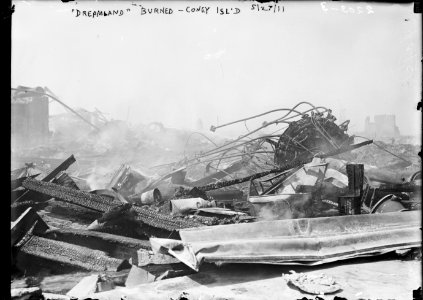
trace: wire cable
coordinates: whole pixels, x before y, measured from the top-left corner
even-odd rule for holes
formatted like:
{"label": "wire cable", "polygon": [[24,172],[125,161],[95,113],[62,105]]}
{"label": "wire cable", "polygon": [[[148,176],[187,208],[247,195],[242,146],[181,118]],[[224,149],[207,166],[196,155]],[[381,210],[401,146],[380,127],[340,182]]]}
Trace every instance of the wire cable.
{"label": "wire cable", "polygon": [[[373,144],[381,149],[386,152],[406,162],[410,164],[414,164],[413,163],[393,153],[383,147],[379,145],[373,141]],[[372,140],[370,139],[369,138],[357,135],[354,135],[354,137],[357,137],[362,138],[368,140]]]}

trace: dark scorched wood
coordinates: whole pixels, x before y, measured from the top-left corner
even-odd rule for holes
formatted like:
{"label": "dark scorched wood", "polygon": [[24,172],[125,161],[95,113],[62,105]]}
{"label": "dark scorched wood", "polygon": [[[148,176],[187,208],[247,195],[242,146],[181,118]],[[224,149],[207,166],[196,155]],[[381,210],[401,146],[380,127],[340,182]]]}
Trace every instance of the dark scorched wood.
{"label": "dark scorched wood", "polygon": [[80,229],[65,229],[55,229],[49,230],[40,236],[59,241],[67,242],[89,248],[99,250],[106,252],[109,256],[117,258],[127,258],[135,256],[138,250],[142,249],[145,251],[151,250],[151,246],[148,240],[141,240],[123,236],[101,232],[91,231]]}
{"label": "dark scorched wood", "polygon": [[136,219],[144,223],[153,227],[158,228],[165,229],[170,231],[177,230],[185,228],[204,226],[204,225],[200,223],[174,217],[167,215],[162,214],[157,212],[150,209],[146,209],[139,207],[133,207],[137,214]]}
{"label": "dark scorched wood", "polygon": [[[52,183],[35,180],[29,178],[23,182],[23,186],[29,190],[48,195],[62,201],[68,202],[77,205],[99,212],[106,213],[112,210],[118,210],[122,203],[117,201],[111,201],[104,197],[79,190],[65,187]],[[132,207],[132,209],[135,213],[135,219],[140,222],[155,228],[163,229],[169,231],[176,231],[180,229],[194,227],[202,226],[203,224],[159,213],[150,209],[146,209],[139,207]]]}
{"label": "dark scorched wood", "polygon": [[36,236],[31,236],[29,240],[20,248],[20,253],[21,253],[39,258],[48,260],[89,270],[100,271],[120,271],[127,261],[110,257],[104,252],[59,241],[56,241]]}
{"label": "dark scorched wood", "polygon": [[[48,182],[55,178],[59,173],[66,170],[76,161],[75,157],[72,155],[64,161],[57,167],[42,179],[41,181],[46,182]],[[34,194],[27,191],[25,191],[22,195],[18,196],[20,197],[12,200],[13,201],[23,201],[29,198],[34,197]],[[48,200],[46,199],[38,199],[41,200]]]}
{"label": "dark scorched wood", "polygon": [[40,181],[31,179],[28,179],[23,182],[23,186],[29,190],[44,194],[62,201],[77,205],[93,210],[104,213],[108,211],[112,208],[121,204],[120,202],[112,202],[105,198],[98,195],[92,194],[88,192],[83,191],[61,186],[53,183]]}
{"label": "dark scorched wood", "polygon": [[74,238],[78,237],[83,238],[87,238],[97,240],[97,239],[112,244],[118,244],[129,248],[140,249],[145,249],[150,250],[151,248],[150,242],[146,240],[141,240],[128,237],[111,234],[92,231],[80,229],[65,229],[52,229],[45,232],[46,237],[52,238],[58,240],[65,241],[69,240],[70,242]]}

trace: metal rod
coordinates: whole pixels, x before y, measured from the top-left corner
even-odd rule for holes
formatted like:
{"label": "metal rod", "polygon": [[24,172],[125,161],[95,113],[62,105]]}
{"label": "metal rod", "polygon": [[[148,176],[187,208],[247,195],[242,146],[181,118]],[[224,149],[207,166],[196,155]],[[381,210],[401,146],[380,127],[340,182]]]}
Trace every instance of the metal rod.
{"label": "metal rod", "polygon": [[249,120],[255,118],[271,113],[281,111],[289,111],[284,117],[288,115],[293,111],[299,113],[297,114],[302,114],[294,109],[302,104],[307,104],[314,108],[312,109],[317,109],[321,107],[319,107],[317,108],[310,103],[308,102],[303,101],[294,106],[292,109],[289,109],[285,108],[272,110],[256,115],[242,119],[230,122],[222,125],[217,126],[213,126],[210,128],[214,130],[211,131],[214,131],[219,128],[220,128],[237,123]]}

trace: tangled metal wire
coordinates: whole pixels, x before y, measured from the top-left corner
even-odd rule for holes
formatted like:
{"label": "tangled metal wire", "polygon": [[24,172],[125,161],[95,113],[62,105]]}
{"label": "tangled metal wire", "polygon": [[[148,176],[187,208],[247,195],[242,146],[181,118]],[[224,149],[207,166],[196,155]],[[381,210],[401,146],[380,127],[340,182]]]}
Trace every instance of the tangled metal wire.
{"label": "tangled metal wire", "polygon": [[[214,147],[206,151],[195,154],[187,158],[185,149],[181,160],[167,165],[176,168],[183,166],[187,168],[193,168],[199,165],[206,165],[206,170],[224,171],[224,167],[241,160],[249,161],[245,168],[251,172],[277,167],[274,160],[274,155],[278,145],[280,134],[274,134],[281,132],[287,128],[297,118],[301,118],[310,113],[322,114],[328,111],[327,108],[319,106],[317,107],[308,102],[300,102],[291,108],[282,108],[276,109],[241,119],[233,121],[217,126],[211,126],[210,130],[214,132],[218,129],[239,123],[244,123],[247,133],[243,134],[237,138],[219,145],[208,136],[202,133],[196,132],[191,134],[186,141],[185,148],[187,147],[190,140],[194,134],[198,134],[210,142]],[[264,121],[261,126],[250,130],[245,122],[255,119],[274,113],[284,112],[282,115],[270,121]],[[311,154],[314,149],[309,149],[302,144],[301,141],[295,138],[288,137],[291,142]],[[283,128],[278,128],[272,133],[266,133],[262,131],[267,128],[273,125]],[[326,138],[330,139],[330,136],[319,127],[317,128]],[[302,106],[306,106],[310,107],[302,110],[298,109]],[[286,123],[288,126],[279,126]]]}

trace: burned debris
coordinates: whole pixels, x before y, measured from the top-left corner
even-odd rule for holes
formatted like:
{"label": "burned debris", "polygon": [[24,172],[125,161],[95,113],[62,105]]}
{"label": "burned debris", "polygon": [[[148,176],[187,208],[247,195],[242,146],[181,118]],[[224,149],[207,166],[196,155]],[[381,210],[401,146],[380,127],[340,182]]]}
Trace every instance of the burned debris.
{"label": "burned debris", "polygon": [[[172,131],[160,126],[138,128],[136,132],[122,124],[116,125],[103,119],[94,125],[78,114],[94,132],[73,144],[54,138],[37,162],[25,161],[28,157],[21,157],[19,167],[11,172],[11,242],[15,281],[30,274],[37,276],[39,269],[47,267],[52,274],[74,274],[75,270],[84,273],[79,284],[68,288],[67,297],[87,297],[112,290],[117,286],[131,287],[206,270],[210,264],[234,263],[297,264],[305,267],[360,257],[381,255],[389,252],[406,253],[421,251],[420,223],[421,205],[421,170],[417,149],[407,145],[386,144],[348,134],[348,121],[338,124],[331,110],[302,102],[292,108],[275,110],[211,128],[215,133],[219,128],[280,112],[282,117],[271,120],[235,139],[214,141],[204,133],[196,135]],[[333,292],[341,289],[333,279],[323,276],[315,277],[294,273],[283,278],[305,292]],[[166,137],[178,135],[195,146],[182,152],[164,150]],[[95,145],[94,140],[110,133],[126,136],[126,144]],[[61,142],[68,149],[63,161],[52,160]],[[374,159],[371,151],[390,156],[388,164]],[[143,150],[142,157],[135,155],[139,148]],[[268,132],[270,127],[279,127],[272,133]],[[75,149],[81,156],[70,154]],[[46,287],[42,293],[54,291]],[[85,153],[76,149],[85,146]],[[54,161],[45,168],[45,161]],[[151,133],[153,127],[161,134]],[[18,149],[19,156],[26,151]]]}
{"label": "burned debris", "polygon": [[295,159],[301,159],[301,157],[307,157],[311,154],[325,153],[334,150],[338,149],[342,146],[347,146],[353,144],[354,138],[346,134],[348,127],[348,121],[341,124],[339,126],[335,124],[336,118],[332,115],[329,109],[326,116],[321,112],[311,112],[311,115],[303,114],[300,120],[291,122],[287,128],[280,137],[275,147],[275,163],[279,165],[286,163]]}

